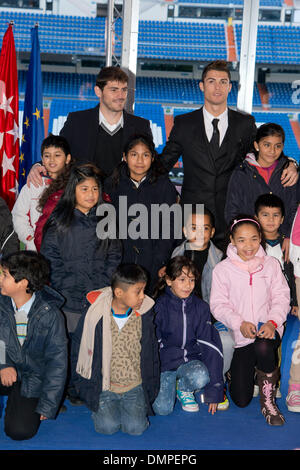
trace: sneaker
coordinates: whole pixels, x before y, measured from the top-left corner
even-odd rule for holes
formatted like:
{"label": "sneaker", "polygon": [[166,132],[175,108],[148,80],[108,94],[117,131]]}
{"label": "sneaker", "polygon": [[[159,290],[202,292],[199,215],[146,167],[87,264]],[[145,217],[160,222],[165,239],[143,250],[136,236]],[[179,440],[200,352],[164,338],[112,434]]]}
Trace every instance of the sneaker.
{"label": "sneaker", "polygon": [[190,412],[195,412],[199,411],[199,407],[192,392],[185,392],[178,390],[177,391],[177,397],[181,404],[183,410]]}
{"label": "sneaker", "polygon": [[296,412],[300,412],[300,390],[290,390],[289,388],[288,394],[286,398],[286,404],[289,411]]}
{"label": "sneaker", "polygon": [[217,410],[224,411],[228,409],[229,407],[229,402],[227,397],[225,393],[224,394],[224,398],[223,402],[218,403],[217,408]]}

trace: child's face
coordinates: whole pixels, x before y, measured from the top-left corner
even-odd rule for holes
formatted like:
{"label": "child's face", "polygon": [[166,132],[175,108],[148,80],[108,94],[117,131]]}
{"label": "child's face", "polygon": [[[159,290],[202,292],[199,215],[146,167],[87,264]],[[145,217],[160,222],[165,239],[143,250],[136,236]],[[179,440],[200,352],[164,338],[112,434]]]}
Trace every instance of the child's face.
{"label": "child's face", "polygon": [[118,288],[117,298],[119,303],[123,305],[126,309],[131,308],[134,310],[138,310],[141,306],[143,302],[145,295],[144,290],[146,286],[146,282],[139,282],[129,286],[126,290]]}
{"label": "child's face", "polygon": [[189,218],[187,223],[183,230],[184,234],[190,245],[190,248],[195,249],[202,250],[206,249],[209,243],[210,239],[214,236],[215,230],[211,224],[210,218],[208,215],[196,214],[192,214]]}
{"label": "child's face", "polygon": [[56,179],[59,174],[70,161],[71,159],[71,155],[66,155],[61,148],[51,146],[43,150],[42,161],[48,173],[51,178]]}
{"label": "child's face", "polygon": [[262,207],[258,212],[257,219],[261,226],[266,239],[272,239],[278,237],[278,231],[280,226],[283,222],[284,218],[280,208],[272,207]]}
{"label": "child's face", "polygon": [[182,270],[181,274],[174,280],[172,280],[167,277],[166,278],[167,285],[168,285],[173,293],[173,294],[182,299],[188,298],[190,296],[194,289],[195,285],[195,279],[194,275],[190,272],[189,273],[188,268],[184,267]]}
{"label": "child's face", "polygon": [[241,259],[245,261],[251,260],[256,254],[260,247],[261,237],[257,229],[251,224],[242,224],[235,230],[234,236],[230,236],[231,243],[236,246],[237,252]]}
{"label": "child's face", "polygon": [[123,157],[127,163],[130,174],[130,177],[136,181],[140,181],[147,173],[151,166],[153,159],[152,155],[148,147],[144,143],[140,142],[135,145],[132,149],[128,151],[127,155],[124,154]]}
{"label": "child's face", "polygon": [[98,184],[94,178],[87,178],[79,183],[76,187],[75,193],[76,203],[75,207],[82,212],[85,213],[89,212],[90,209],[96,205],[99,199],[99,188]]}
{"label": "child's face", "polygon": [[280,156],[283,150],[284,145],[281,136],[272,135],[274,136],[268,136],[261,139],[258,143],[256,141],[254,144],[255,148],[258,152],[257,160],[260,166],[264,167],[268,167],[272,165]]}
{"label": "child's face", "polygon": [[20,286],[21,288],[20,282],[16,283],[15,279],[11,275],[8,270],[8,269],[4,267],[0,267],[0,287],[1,293],[2,295],[7,296],[14,298],[20,291]]}

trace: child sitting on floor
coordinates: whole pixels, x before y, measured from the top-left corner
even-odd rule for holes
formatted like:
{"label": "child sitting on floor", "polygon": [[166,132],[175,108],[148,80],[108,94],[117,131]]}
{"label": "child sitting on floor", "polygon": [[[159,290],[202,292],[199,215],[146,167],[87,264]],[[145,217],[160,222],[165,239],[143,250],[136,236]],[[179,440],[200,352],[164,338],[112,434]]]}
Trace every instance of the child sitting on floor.
{"label": "child sitting on floor", "polygon": [[216,265],[213,273],[210,303],[213,316],[232,330],[234,334],[235,348],[230,370],[230,395],[236,406],[245,407],[252,401],[255,371],[259,388],[261,411],[269,425],[284,425],[284,418],[276,404],[276,385],[279,379],[279,370],[277,362],[277,352],[280,345],[283,332],[283,326],[290,308],[290,290],[277,260],[272,256],[267,256],[261,244],[262,234],[259,222],[251,216],[241,216],[234,220],[230,228],[230,243],[227,249],[227,258]]}
{"label": "child sitting on floor", "polygon": [[143,268],[135,264],[124,264],[119,266],[112,277],[111,286],[89,293],[87,297],[91,305],[86,314],[82,317],[74,334],[72,348],[72,361],[73,383],[80,397],[92,412],[92,417],[96,431],[103,434],[112,434],[120,430],[131,435],[140,435],[146,430],[149,424],[147,416],[153,415],[152,404],[156,397],[159,389],[159,368],[158,345],[155,333],[153,319],[153,308],[154,301],[143,293],[147,283],[147,276]]}
{"label": "child sitting on floor", "polygon": [[59,309],[64,301],[62,296],[47,286],[49,282],[49,267],[43,256],[31,251],[20,251],[2,258],[1,263],[0,287],[1,291],[0,302],[0,395],[8,395],[4,421],[4,430],[9,437],[15,440],[23,440],[32,438],[37,432],[43,419],[55,419],[63,394],[67,372],[67,342],[64,319]]}
{"label": "child sitting on floor", "polygon": [[165,274],[159,281],[157,292],[162,293],[158,298],[154,308],[156,314],[155,318],[156,332],[160,348],[161,375],[160,380],[160,390],[153,406],[155,413],[161,415],[170,414],[173,410],[177,392],[177,397],[185,411],[192,412],[198,411],[199,407],[194,396],[195,392],[203,389],[204,401],[209,404],[208,411],[214,414],[217,409],[217,404],[223,400],[223,361],[222,344],[217,330],[212,326],[209,305],[193,293],[198,273],[194,263],[184,256],[178,256],[171,259],[167,264]]}

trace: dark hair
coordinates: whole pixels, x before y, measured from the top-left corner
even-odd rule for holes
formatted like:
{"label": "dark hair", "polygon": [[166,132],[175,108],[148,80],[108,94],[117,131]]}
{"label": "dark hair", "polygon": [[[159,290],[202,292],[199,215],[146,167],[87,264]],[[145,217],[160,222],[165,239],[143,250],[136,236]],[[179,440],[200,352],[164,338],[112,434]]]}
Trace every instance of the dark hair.
{"label": "dark hair", "polygon": [[115,81],[123,83],[128,83],[128,76],[120,67],[114,66],[109,66],[107,67],[103,67],[98,74],[96,78],[96,86],[100,88],[102,90],[106,85],[108,81]]}
{"label": "dark hair", "polygon": [[[281,137],[283,144],[285,141],[285,133],[283,128],[279,125],[275,123],[265,123],[260,126],[257,130],[256,135],[255,142],[259,143],[261,139],[262,139],[269,136],[276,136]],[[252,150],[254,154],[256,159],[258,158],[258,153],[259,153],[255,148],[253,142],[253,146]],[[283,150],[281,154],[280,156],[284,155],[283,154]],[[289,163],[287,159],[287,166],[288,164]]]}
{"label": "dark hair", "polygon": [[64,137],[59,135],[55,135],[50,133],[42,142],[41,147],[41,153],[42,157],[43,155],[44,150],[50,147],[54,147],[63,150],[63,151],[66,156],[70,154],[71,154],[71,152],[70,147],[68,142]]}
{"label": "dark hair", "polygon": [[113,292],[116,287],[119,287],[125,290],[131,285],[142,282],[143,283],[148,283],[148,277],[146,272],[140,265],[131,263],[127,263],[125,264],[120,264],[112,276],[111,281],[111,287]]}
{"label": "dark hair", "polygon": [[[123,149],[123,152],[126,156],[130,150],[136,145],[140,143],[144,144],[149,150],[151,154],[153,159],[150,167],[148,172],[149,178],[150,183],[154,183],[160,175],[168,173],[163,165],[160,160],[153,141],[148,135],[142,134],[135,134],[127,141]],[[126,172],[127,176],[130,177],[130,174],[127,163],[123,160],[114,170],[112,174],[112,184],[114,188],[119,185],[120,176],[123,171]]]}
{"label": "dark hair", "polygon": [[203,82],[204,81],[207,74],[210,70],[214,70],[219,71],[226,72],[228,76],[229,81],[231,81],[231,77],[230,70],[228,64],[225,60],[216,60],[212,62],[211,62],[205,66],[203,70],[202,75],[201,81]]}
{"label": "dark hair", "polygon": [[[235,233],[238,228],[245,224],[248,224],[254,227],[255,227],[261,238],[261,244],[264,249],[266,245],[264,235],[260,224],[259,223],[253,216],[245,214],[240,214],[232,220],[229,225],[227,237],[227,245],[229,245],[230,241],[230,236],[232,236],[233,237]],[[246,219],[248,220],[243,220]]]}
{"label": "dark hair", "polygon": [[244,214],[240,214],[231,221],[229,227],[230,235],[233,236],[238,228],[245,224],[249,224],[255,227],[258,232],[261,236],[262,230],[260,225],[258,221],[252,216],[251,216]]}
{"label": "dark hair", "polygon": [[191,211],[189,212],[188,213],[189,216],[200,214],[206,215],[209,217],[212,228],[215,228],[215,218],[213,214],[209,209],[204,206],[203,212],[198,210],[199,204],[197,204],[193,203],[192,205],[191,203]]}
{"label": "dark hair", "polygon": [[[45,205],[49,198],[52,194],[65,189],[71,170],[74,164],[72,156],[69,163],[65,165],[61,172],[59,174],[56,179],[52,180],[50,185],[46,187],[39,198],[37,208],[38,212],[42,212]],[[66,156],[69,155],[71,156],[69,144],[67,140],[63,136],[50,134],[44,139],[41,147],[42,156],[45,149],[52,147],[58,148],[62,150]]]}
{"label": "dark hair", "polygon": [[62,232],[69,228],[71,224],[76,204],[76,186],[88,178],[94,178],[99,187],[99,197],[98,204],[102,203],[101,188],[102,171],[92,164],[83,164],[85,165],[76,166],[71,169],[70,175],[64,192],[57,205],[44,226],[43,235],[51,225],[55,225],[58,231]]}
{"label": "dark hair", "polygon": [[49,284],[50,280],[50,270],[48,262],[43,255],[34,251],[26,250],[12,253],[3,257],[1,260],[1,266],[9,271],[10,275],[14,278],[15,282],[17,283],[24,279],[28,280],[28,286],[26,290],[27,293],[33,293],[44,288],[44,286]]}
{"label": "dark hair", "polygon": [[196,266],[192,260],[184,256],[175,256],[169,260],[166,266],[165,272],[164,276],[160,278],[156,286],[153,297],[156,298],[163,293],[167,285],[166,280],[167,276],[172,282],[181,275],[183,269],[187,268],[188,273],[190,273],[194,276],[196,281],[200,278],[200,274]]}
{"label": "dark hair", "polygon": [[284,204],[281,198],[274,194],[270,194],[268,193],[266,194],[261,195],[256,199],[255,204],[255,215],[258,216],[259,211],[264,207],[275,208],[279,208],[281,211],[282,216],[284,217],[285,213],[285,209]]}

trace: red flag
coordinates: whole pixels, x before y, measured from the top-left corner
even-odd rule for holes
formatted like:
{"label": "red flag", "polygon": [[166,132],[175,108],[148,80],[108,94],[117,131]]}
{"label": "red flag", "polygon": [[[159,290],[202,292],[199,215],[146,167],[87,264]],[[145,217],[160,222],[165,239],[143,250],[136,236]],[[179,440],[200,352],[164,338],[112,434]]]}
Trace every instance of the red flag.
{"label": "red flag", "polygon": [[0,191],[0,195],[6,202],[11,211],[17,195],[19,164],[19,124],[18,113],[19,109],[18,88],[17,65],[14,38],[12,28],[12,24],[10,24],[3,38],[0,60],[0,166],[1,172]]}

